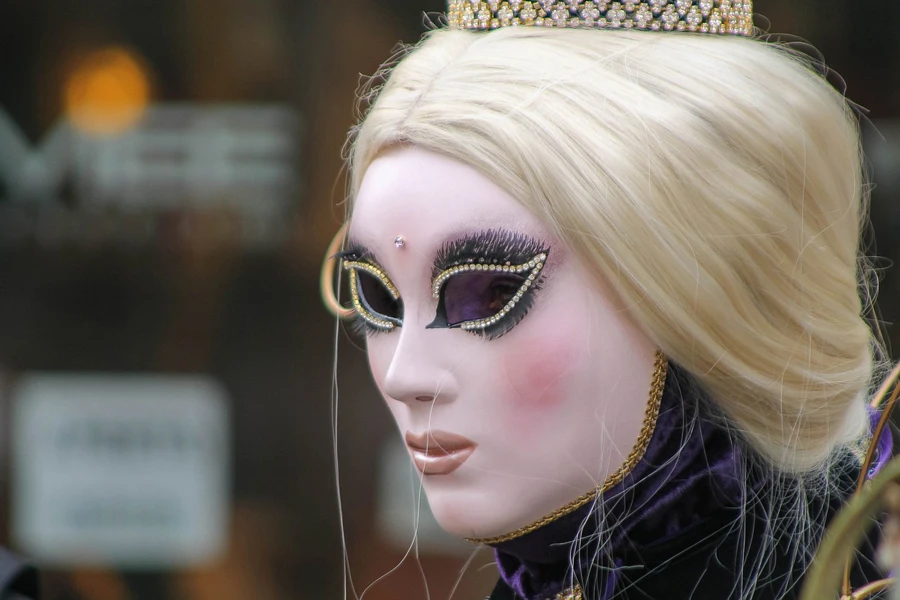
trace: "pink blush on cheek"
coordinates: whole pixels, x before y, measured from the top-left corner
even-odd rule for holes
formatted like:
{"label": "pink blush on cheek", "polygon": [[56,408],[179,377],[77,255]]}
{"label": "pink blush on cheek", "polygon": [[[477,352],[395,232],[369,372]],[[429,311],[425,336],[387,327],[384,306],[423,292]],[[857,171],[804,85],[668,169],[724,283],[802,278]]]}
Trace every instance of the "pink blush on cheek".
{"label": "pink blush on cheek", "polygon": [[523,417],[527,415],[539,419],[543,417],[545,413],[565,403],[570,392],[570,376],[577,367],[577,363],[581,358],[573,347],[572,341],[564,339],[549,340],[543,339],[525,340],[517,344],[518,349],[510,352],[503,357],[501,371],[505,379],[510,408]]}

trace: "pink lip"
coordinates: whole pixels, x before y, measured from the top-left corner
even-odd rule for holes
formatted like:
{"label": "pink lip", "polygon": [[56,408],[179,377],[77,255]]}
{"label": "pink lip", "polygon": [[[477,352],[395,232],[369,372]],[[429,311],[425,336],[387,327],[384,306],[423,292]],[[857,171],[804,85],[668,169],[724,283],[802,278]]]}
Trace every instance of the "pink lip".
{"label": "pink lip", "polygon": [[410,449],[414,463],[421,473],[425,475],[444,475],[452,473],[466,461],[476,448],[477,444],[471,440],[462,436],[438,430],[434,430],[417,435],[407,431],[405,438],[407,445]]}

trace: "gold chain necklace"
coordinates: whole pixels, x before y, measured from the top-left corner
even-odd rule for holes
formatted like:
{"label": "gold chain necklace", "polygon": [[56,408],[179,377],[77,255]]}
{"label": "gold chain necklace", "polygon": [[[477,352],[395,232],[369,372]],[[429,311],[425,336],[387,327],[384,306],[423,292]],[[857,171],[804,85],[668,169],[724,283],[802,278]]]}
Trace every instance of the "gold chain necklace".
{"label": "gold chain necklace", "polygon": [[567,589],[548,600],[583,600],[583,595],[580,586],[577,585],[572,588]]}
{"label": "gold chain necklace", "polygon": [[[583,595],[580,586],[576,584],[573,588],[570,588],[561,592],[552,598],[548,598],[545,600],[583,600]],[[490,597],[488,597],[484,600],[490,600]]]}

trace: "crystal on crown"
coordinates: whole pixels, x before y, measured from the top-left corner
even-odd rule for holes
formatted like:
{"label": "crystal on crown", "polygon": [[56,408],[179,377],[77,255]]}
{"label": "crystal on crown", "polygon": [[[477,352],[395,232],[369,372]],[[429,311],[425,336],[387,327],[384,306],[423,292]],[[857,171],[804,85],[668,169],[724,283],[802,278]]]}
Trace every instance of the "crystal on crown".
{"label": "crystal on crown", "polygon": [[450,29],[486,30],[512,26],[538,26],[564,28],[617,28],[661,31],[681,31],[701,33],[752,36],[754,31],[752,0],[623,0],[619,1],[599,0],[449,0],[447,13]]}

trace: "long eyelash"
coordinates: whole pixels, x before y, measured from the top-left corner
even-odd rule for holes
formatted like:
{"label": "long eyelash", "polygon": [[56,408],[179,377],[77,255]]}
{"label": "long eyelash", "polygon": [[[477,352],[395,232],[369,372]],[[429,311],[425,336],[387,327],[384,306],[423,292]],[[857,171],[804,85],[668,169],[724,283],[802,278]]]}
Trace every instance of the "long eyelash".
{"label": "long eyelash", "polygon": [[462,238],[444,244],[437,254],[431,279],[436,278],[441,272],[450,267],[462,264],[482,261],[486,264],[501,264],[526,262],[542,252],[546,253],[550,251],[546,244],[527,235],[500,229],[490,229],[480,232],[469,234]]}
{"label": "long eyelash", "polygon": [[381,334],[391,333],[391,331],[380,329],[372,325],[360,316],[357,313],[348,324],[353,334],[365,337],[373,336]]}
{"label": "long eyelash", "polygon": [[349,250],[341,251],[335,254],[330,258],[338,260],[344,260],[348,259],[352,260],[356,260],[360,258],[358,251],[354,249]]}
{"label": "long eyelash", "polygon": [[332,258],[339,260],[360,261],[366,260],[372,257],[372,253],[368,249],[363,246],[358,244],[355,244],[348,249],[337,253]]}

